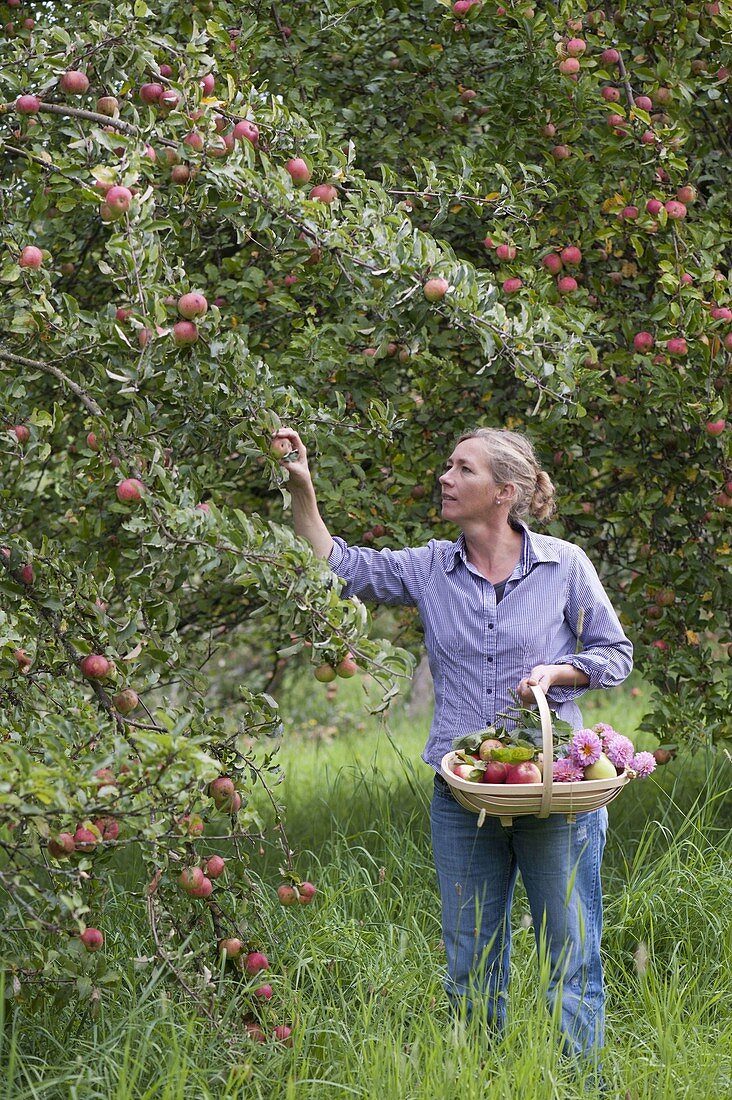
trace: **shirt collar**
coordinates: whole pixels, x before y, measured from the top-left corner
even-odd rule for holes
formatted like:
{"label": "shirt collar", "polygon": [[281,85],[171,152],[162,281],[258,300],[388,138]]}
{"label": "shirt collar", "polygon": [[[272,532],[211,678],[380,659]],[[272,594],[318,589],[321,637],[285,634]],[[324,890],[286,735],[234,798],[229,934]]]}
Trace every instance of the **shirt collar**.
{"label": "shirt collar", "polygon": [[[558,563],[560,559],[558,552],[547,537],[533,532],[521,521],[512,521],[512,525],[517,530],[521,530],[524,536],[520,566],[521,576],[527,575],[535,564],[549,562]],[[452,572],[459,558],[467,565],[466,549],[464,536],[462,532],[457,541],[450,545],[446,558],[446,572]]]}

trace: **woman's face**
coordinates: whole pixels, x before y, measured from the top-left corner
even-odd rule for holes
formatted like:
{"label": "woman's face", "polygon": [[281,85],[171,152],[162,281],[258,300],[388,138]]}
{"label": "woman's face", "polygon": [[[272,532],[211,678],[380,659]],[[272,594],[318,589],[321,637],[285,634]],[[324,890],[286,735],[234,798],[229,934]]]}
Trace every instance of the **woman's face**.
{"label": "woman's face", "polygon": [[496,512],[496,498],[501,496],[501,487],[496,484],[490,471],[488,458],[484,444],[477,437],[463,441],[458,444],[447,461],[445,470],[439,479],[442,493],[442,517],[458,525],[487,519]]}

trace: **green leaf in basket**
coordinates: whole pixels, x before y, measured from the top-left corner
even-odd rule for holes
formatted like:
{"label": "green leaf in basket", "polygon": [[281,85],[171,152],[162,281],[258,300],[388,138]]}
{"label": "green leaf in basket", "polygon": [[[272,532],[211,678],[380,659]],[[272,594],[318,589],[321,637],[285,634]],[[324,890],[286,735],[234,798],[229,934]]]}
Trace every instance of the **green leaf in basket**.
{"label": "green leaf in basket", "polygon": [[514,764],[519,763],[533,759],[536,751],[534,745],[528,746],[515,745],[489,750],[488,755],[489,760],[510,764]]}

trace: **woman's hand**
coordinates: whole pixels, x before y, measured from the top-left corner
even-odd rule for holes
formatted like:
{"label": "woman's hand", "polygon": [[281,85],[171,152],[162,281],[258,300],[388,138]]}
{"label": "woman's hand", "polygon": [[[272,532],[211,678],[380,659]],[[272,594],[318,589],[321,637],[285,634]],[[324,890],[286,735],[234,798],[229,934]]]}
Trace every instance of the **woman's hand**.
{"label": "woman's hand", "polygon": [[[282,456],[279,464],[289,472],[289,488],[296,488],[309,487],[312,483],[312,479],[308,464],[307,451],[297,431],[287,427],[283,427],[273,434],[272,441],[273,453],[277,454],[282,446]],[[297,452],[297,458],[287,458],[292,452]]]}
{"label": "woman's hand", "polygon": [[526,704],[532,704],[536,701],[534,694],[531,690],[532,685],[539,686],[546,695],[552,686],[579,687],[586,687],[589,683],[589,677],[582,671],[569,663],[552,665],[538,665],[533,667],[529,675],[520,682],[516,691],[522,702]]}

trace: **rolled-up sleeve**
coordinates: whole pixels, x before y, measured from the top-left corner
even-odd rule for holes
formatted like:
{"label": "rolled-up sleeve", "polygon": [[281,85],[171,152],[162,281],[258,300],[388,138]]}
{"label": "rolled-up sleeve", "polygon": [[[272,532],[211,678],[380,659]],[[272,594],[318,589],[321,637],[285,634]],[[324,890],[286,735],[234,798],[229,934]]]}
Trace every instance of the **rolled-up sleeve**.
{"label": "rolled-up sleeve", "polygon": [[575,547],[575,555],[568,582],[565,612],[565,619],[577,641],[577,651],[564,654],[554,659],[553,663],[573,665],[588,676],[589,684],[579,688],[553,687],[549,694],[551,699],[560,702],[574,698],[589,689],[614,687],[623,682],[633,669],[633,646],[625,634],[597,573],[587,555],[579,548]]}
{"label": "rolled-up sleeve", "polygon": [[424,547],[403,549],[395,551],[388,549],[376,550],[365,547],[349,547],[341,537],[334,537],[332,550],[327,562],[334,573],[346,582],[342,595],[346,597],[355,596],[365,601],[389,605],[417,605],[421,594],[426,588],[434,559],[435,549],[433,541]]}

